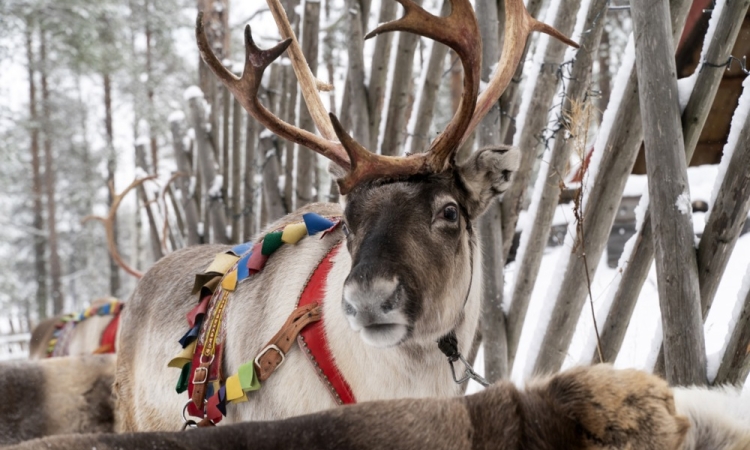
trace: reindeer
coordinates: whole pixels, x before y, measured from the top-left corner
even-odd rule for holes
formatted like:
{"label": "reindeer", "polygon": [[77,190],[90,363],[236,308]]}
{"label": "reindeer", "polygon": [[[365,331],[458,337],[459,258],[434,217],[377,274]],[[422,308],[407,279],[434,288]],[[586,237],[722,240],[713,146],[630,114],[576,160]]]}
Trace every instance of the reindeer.
{"label": "reindeer", "polygon": [[[66,314],[61,314],[44,320],[37,325],[32,332],[29,347],[29,359],[42,359],[52,356],[73,356],[90,355],[94,353],[109,353],[114,351],[113,345],[102,341],[111,341],[111,336],[104,337],[104,332],[110,328],[110,333],[116,330],[117,324],[112,322],[118,320],[118,312],[112,311],[113,314],[93,315],[81,321],[64,321]],[[119,300],[109,297],[94,299],[88,309],[97,309],[108,304],[112,305]],[[55,331],[58,331],[57,342],[53,351],[50,355],[50,341],[54,338]]]}
{"label": "reindeer", "polygon": [[[49,450],[146,448],[158,450],[195,448],[225,450],[252,448],[257,449],[303,448],[312,450],[338,448],[369,450],[388,448],[392,450],[440,449],[453,450],[485,449],[562,450],[638,449],[643,450],[750,450],[749,406],[733,392],[712,392],[705,389],[670,389],[665,381],[655,376],[637,370],[615,370],[606,364],[589,367],[580,367],[540,380],[533,380],[521,391],[510,382],[502,381],[472,396],[435,399],[403,399],[359,404],[271,422],[251,422],[184,432],[159,432],[55,437],[23,444],[13,449],[43,448]],[[720,413],[718,405],[731,406],[735,411]],[[716,405],[715,411],[707,412],[706,405]]]}
{"label": "reindeer", "polygon": [[[234,373],[242,363],[253,360],[290,315],[310,273],[331,249],[336,249],[325,285],[325,295],[320,300],[324,329],[331,355],[358,402],[413,397],[451,397],[463,391],[452,379],[451,367],[435,342],[448,335],[455,334],[460,352],[470,347],[479,319],[481,288],[481,257],[476,222],[494,199],[506,190],[518,165],[519,150],[501,146],[479,150],[465,161],[457,161],[456,152],[501,95],[511,79],[530,31],[543,31],[571,45],[577,45],[556,30],[530,17],[521,0],[506,0],[505,43],[497,72],[479,96],[481,40],[476,17],[468,0],[452,0],[452,14],[437,18],[409,0],[397,0],[406,8],[404,17],[373,30],[368,37],[390,31],[407,31],[439,41],[458,53],[464,69],[463,93],[455,116],[426,152],[397,158],[371,153],[350,137],[334,115],[327,114],[317,94],[305,99],[322,137],[283,122],[259,103],[258,93],[264,69],[293,44],[293,36],[267,51],[255,46],[249,26],[245,30],[246,60],[241,79],[230,73],[210,50],[199,13],[195,34],[202,59],[250,114],[272,132],[329,158],[337,178],[343,205],[315,204],[282,219],[268,229],[299,221],[303,212],[342,217],[344,225],[320,238],[306,238],[295,245],[284,246],[270,257],[264,270],[239,285],[225,308],[227,339],[224,349],[224,373]],[[166,367],[185,328],[185,315],[196,303],[190,292],[194,274],[201,272],[224,247],[213,245],[185,249],[162,258],[143,276],[122,316],[115,387],[123,430],[176,430],[185,399],[173,391],[177,372]],[[338,405],[301,351],[289,351],[282,366],[247,403],[229,406],[226,422],[278,419],[326,409]],[[302,91],[314,92],[316,83],[308,69],[296,71]]]}

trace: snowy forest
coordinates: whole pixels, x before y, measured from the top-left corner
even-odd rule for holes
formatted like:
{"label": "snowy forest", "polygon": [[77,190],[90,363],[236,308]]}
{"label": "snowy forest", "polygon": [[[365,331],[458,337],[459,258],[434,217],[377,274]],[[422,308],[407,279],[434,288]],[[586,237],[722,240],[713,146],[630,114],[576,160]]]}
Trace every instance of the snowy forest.
{"label": "snowy forest", "polygon": [[[750,42],[747,2],[670,0],[670,52],[658,64],[639,53],[631,2],[620,0],[526,0],[528,13],[581,44],[577,50],[542,34],[532,34],[510,86],[459,151],[459,159],[486,145],[508,144],[521,148],[521,162],[511,187],[481,220],[485,300],[479,334],[471,359],[489,381],[510,377],[517,381],[537,373],[601,361],[663,373],[671,380],[742,382],[750,369],[745,350],[750,342],[750,238],[743,234],[750,203],[747,171],[750,166],[750,87],[744,61]],[[197,13],[202,10],[210,44],[223,65],[239,76],[244,65],[243,27],[248,23],[257,46],[268,49],[282,40],[270,1],[184,0],[5,0],[0,2],[0,221],[0,344],[8,336],[27,335],[41,319],[87,307],[96,298],[128,299],[141,275],[162,256],[187,246],[213,243],[234,244],[249,241],[266,225],[310,202],[338,202],[338,190],[325,158],[278,137],[255,121],[200,60],[194,32]],[[444,129],[460,104],[463,74],[457,55],[439,42],[407,33],[386,33],[364,40],[368,31],[401,15],[403,8],[394,0],[281,0],[303,54],[316,78],[325,108],[337,114],[346,130],[366,147],[393,156],[422,152]],[[663,62],[680,78],[675,87],[681,109],[674,114],[682,160],[669,161],[647,152],[653,133],[641,120],[665,115],[639,104],[639,78]],[[266,70],[259,95],[263,104],[282,119],[310,132],[317,131],[299,90],[294,68],[286,52]],[[475,0],[482,38],[481,91],[497,68],[503,46],[504,1]],[[436,16],[450,13],[450,0],[414,0]],[[18,358],[24,346],[6,345],[0,358]],[[675,365],[675,348],[691,348]],[[655,236],[655,226],[671,239]]]}

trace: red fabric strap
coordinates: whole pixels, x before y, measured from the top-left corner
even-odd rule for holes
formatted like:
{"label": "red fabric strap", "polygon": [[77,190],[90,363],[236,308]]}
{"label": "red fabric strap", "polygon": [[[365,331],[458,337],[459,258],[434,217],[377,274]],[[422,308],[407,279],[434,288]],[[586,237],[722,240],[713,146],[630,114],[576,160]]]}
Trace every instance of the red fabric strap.
{"label": "red fabric strap", "polygon": [[[325,317],[323,315],[323,320],[310,324],[301,331],[298,342],[304,352],[311,360],[318,370],[324,382],[326,381],[331,392],[340,404],[355,404],[356,400],[348,384],[338,369],[332,356],[327,341],[323,324]],[[317,302],[322,305],[324,299],[327,278],[333,265],[333,260],[342,244],[337,244],[329,252],[313,273],[304,290],[299,300],[298,307]]]}
{"label": "red fabric strap", "polygon": [[100,344],[100,348],[107,349],[106,353],[116,353],[115,342],[119,323],[120,316],[119,311],[115,316],[109,323],[104,330],[101,337]]}

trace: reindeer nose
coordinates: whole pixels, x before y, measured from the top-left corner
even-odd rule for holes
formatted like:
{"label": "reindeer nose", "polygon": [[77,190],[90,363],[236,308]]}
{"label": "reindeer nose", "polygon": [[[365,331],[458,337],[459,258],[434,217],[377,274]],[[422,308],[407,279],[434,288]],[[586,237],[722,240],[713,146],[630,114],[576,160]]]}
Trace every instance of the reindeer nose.
{"label": "reindeer nose", "polygon": [[350,321],[354,322],[361,327],[365,327],[385,322],[387,314],[398,307],[400,302],[397,293],[399,285],[398,278],[389,279],[377,278],[368,283],[355,278],[346,283],[344,290],[344,311]]}

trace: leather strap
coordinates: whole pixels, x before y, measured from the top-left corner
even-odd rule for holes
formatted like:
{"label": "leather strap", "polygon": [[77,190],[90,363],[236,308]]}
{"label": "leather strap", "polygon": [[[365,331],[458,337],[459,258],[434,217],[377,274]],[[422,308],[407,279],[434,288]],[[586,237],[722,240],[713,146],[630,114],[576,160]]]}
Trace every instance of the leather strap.
{"label": "leather strap", "polygon": [[215,359],[216,344],[229,294],[229,291],[221,291],[221,297],[214,308],[213,314],[208,325],[204,332],[205,338],[200,358],[200,365],[193,370],[193,376],[192,383],[194,387],[192,394],[192,402],[198,409],[202,409],[206,395],[209,379],[209,372]]}
{"label": "leather strap", "polygon": [[[304,354],[308,357],[315,367],[317,373],[330,392],[335,401],[339,404],[355,404],[356,400],[350,387],[338,369],[329,348],[322,321],[310,325],[303,330],[298,338],[298,342]],[[333,264],[333,259],[342,245],[337,243],[317,267],[304,290],[299,302],[300,307],[311,304],[325,298],[327,278]]]}
{"label": "leather strap", "polygon": [[317,303],[309,303],[294,310],[280,330],[274,336],[264,347],[255,360],[255,365],[258,372],[258,379],[262,382],[268,379],[273,372],[279,367],[302,329],[306,327],[312,323],[317,322],[321,319],[321,309]]}

